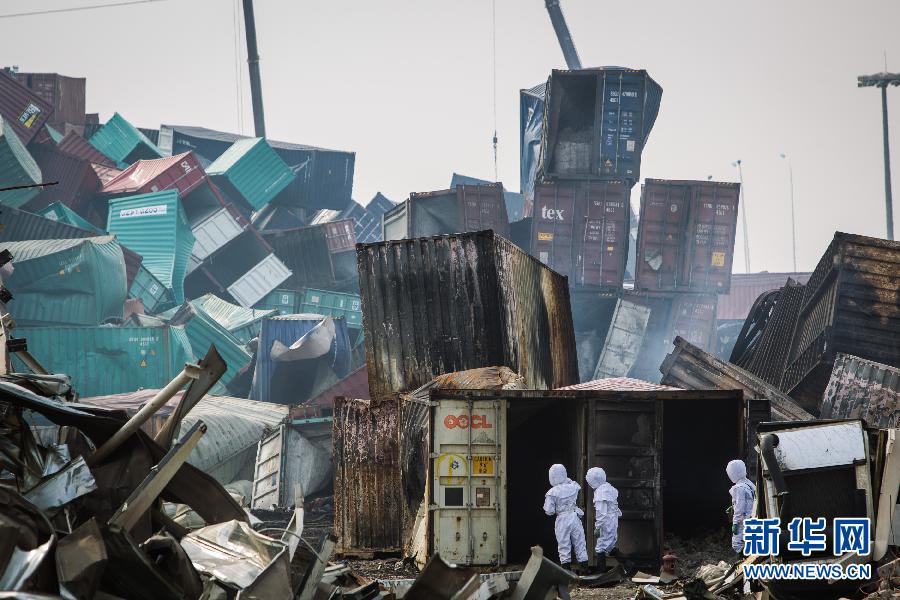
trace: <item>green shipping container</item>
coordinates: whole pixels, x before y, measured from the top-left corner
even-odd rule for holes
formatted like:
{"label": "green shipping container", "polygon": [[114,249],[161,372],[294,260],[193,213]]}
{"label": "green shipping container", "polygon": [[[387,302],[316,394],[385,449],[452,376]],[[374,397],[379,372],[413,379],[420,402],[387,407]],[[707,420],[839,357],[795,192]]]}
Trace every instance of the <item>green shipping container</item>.
{"label": "green shipping container", "polygon": [[[15,328],[15,337],[26,338],[29,352],[50,372],[68,374],[80,396],[98,396],[136,391],[141,388],[156,389],[162,388],[182,370],[185,363],[192,362],[192,350],[183,327],[123,327],[102,326],[98,327],[65,327]],[[14,364],[20,370],[25,368],[14,356]]]}
{"label": "green shipping container", "polygon": [[184,280],[194,241],[194,236],[181,204],[178,191],[174,189],[110,200],[107,230],[117,236],[122,244],[143,257],[143,264],[167,289],[171,290],[176,304],[184,302]]}
{"label": "green shipping container", "polygon": [[298,292],[287,289],[276,289],[271,292],[262,299],[254,308],[268,310],[275,309],[280,315],[294,314],[298,312]]}
{"label": "green shipping container", "polygon": [[170,325],[183,326],[186,332],[196,358],[200,359],[205,355],[210,346],[214,345],[228,367],[219,382],[224,387],[242,369],[248,365],[251,359],[251,355],[239,340],[207,314],[203,309],[189,302],[182,305],[169,322]]}
{"label": "green shipping container", "polygon": [[206,169],[206,172],[232,196],[237,195],[254,210],[258,210],[270,202],[275,196],[289,185],[297,177],[292,170],[267,143],[264,138],[249,138],[236,141]]}
{"label": "green shipping container", "polygon": [[[40,168],[25,147],[7,120],[0,117],[0,188],[37,184],[42,182],[42,176]],[[19,208],[41,192],[41,188],[36,187],[16,190],[0,191],[0,205]]]}
{"label": "green shipping container", "polygon": [[97,325],[109,321],[121,322],[126,294],[126,272],[122,249],[113,236],[100,236],[90,238],[59,240],[37,240],[1,243],[0,249],[8,249],[13,255],[14,272],[5,283],[15,296],[8,307],[18,325]]}
{"label": "green shipping container", "polygon": [[128,294],[130,298],[141,299],[145,312],[150,314],[154,314],[171,308],[174,303],[174,297],[171,291],[164,286],[142,263],[138,269]]}
{"label": "green shipping container", "polygon": [[60,202],[54,202],[37,213],[53,221],[56,221],[77,227],[101,235],[106,235],[106,232],[86,220],[70,208]]}
{"label": "green shipping container", "polygon": [[120,168],[124,168],[141,159],[156,159],[164,156],[157,146],[117,112],[88,140],[91,145],[116,163]]}
{"label": "green shipping container", "polygon": [[262,318],[275,316],[279,313],[274,309],[267,309],[248,308],[230,303],[212,294],[207,294],[190,302],[198,309],[201,309],[210,317],[236,337],[241,343],[245,344],[260,334]]}
{"label": "green shipping container", "polygon": [[359,295],[327,291],[309,288],[305,288],[299,293],[300,298],[298,312],[303,313],[315,313],[335,317],[344,317],[349,329],[360,329],[362,324],[361,300]]}

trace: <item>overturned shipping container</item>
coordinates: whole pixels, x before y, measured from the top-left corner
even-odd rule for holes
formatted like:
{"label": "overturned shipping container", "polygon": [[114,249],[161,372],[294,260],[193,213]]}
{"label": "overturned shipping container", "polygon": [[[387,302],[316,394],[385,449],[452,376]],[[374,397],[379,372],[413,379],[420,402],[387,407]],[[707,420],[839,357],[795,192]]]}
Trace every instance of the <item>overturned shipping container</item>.
{"label": "overturned shipping container", "polygon": [[0,68],[0,117],[4,121],[8,121],[11,129],[16,133],[23,144],[28,144],[39,132],[52,115],[53,111],[53,106],[36,93],[15,79],[15,76]]}
{"label": "overturned shipping container", "polygon": [[528,385],[536,389],[550,389],[578,382],[576,350],[566,280],[505,239],[488,231],[357,246],[357,253],[370,390],[374,398],[383,398],[393,393],[414,390],[439,374],[479,367],[505,365],[524,376]]}
{"label": "overturned shipping container", "polygon": [[629,206],[630,184],[620,181],[560,182],[535,185],[535,200],[531,239],[531,253],[560,274],[568,276],[570,284],[595,289],[619,292],[624,278],[628,251],[630,210]]}
{"label": "overturned shipping container", "polygon": [[868,427],[877,428],[900,428],[900,368],[890,366],[839,353],[836,357],[834,368],[820,407],[820,415],[822,419],[843,419],[858,418],[863,420]]}
{"label": "overturned shipping container", "polygon": [[40,168],[27,150],[10,122],[7,118],[0,117],[0,179],[2,188],[19,188],[0,191],[0,205],[19,208],[23,206],[40,193],[40,187],[27,187],[42,183],[42,174]]}
{"label": "overturned shipping container", "polygon": [[163,154],[155,144],[118,113],[115,113],[94,135],[89,138],[89,143],[112,161],[120,168],[125,168],[138,160],[163,158]]}
{"label": "overturned shipping container", "polygon": [[730,286],[740,190],[740,184],[705,181],[678,181],[647,179],[644,184],[641,197],[641,216],[638,227],[635,288],[644,291],[685,291],[707,293],[728,293]]}
{"label": "overturned shipping container", "polygon": [[276,255],[285,263],[292,273],[284,287],[297,290],[307,287],[340,291],[355,291],[357,285],[356,278],[357,274],[354,247],[356,242],[354,225],[351,220],[346,219],[319,225],[286,230],[268,231],[264,232],[264,238],[272,247]]}
{"label": "overturned shipping container", "polygon": [[383,214],[383,239],[387,241],[475,231],[492,230],[505,237],[509,237],[509,223],[504,202],[502,184],[458,185],[448,190],[411,194],[408,200]]}
{"label": "overturned shipping container", "polygon": [[74,126],[79,133],[83,132],[83,126],[85,121],[86,97],[86,79],[61,75],[56,73],[34,73],[16,72],[11,75],[54,108],[47,123],[57,127],[63,134],[67,133],[66,127]]}

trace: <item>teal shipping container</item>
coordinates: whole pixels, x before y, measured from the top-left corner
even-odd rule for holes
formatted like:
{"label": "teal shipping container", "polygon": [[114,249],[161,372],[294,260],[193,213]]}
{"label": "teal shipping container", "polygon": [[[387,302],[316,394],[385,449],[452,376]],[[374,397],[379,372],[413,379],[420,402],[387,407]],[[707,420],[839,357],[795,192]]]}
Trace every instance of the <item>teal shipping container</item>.
{"label": "teal shipping container", "polygon": [[118,113],[115,113],[88,141],[95,148],[117,164],[118,168],[125,168],[140,159],[161,159],[164,155],[154,143]]}
{"label": "teal shipping container", "polygon": [[236,141],[206,169],[207,174],[233,199],[241,200],[254,211],[263,207],[290,184],[296,177],[293,171],[268,144],[264,138],[249,138]]}
{"label": "teal shipping container", "polygon": [[294,314],[298,312],[299,302],[299,294],[297,291],[288,289],[275,289],[263,298],[260,302],[255,305],[255,308],[265,310],[274,310],[281,315]]}
{"label": "teal shipping container", "polygon": [[155,314],[173,307],[174,303],[174,297],[171,290],[166,288],[142,263],[137,271],[128,293],[129,298],[140,299],[146,313]]}
{"label": "teal shipping container", "polygon": [[59,240],[37,240],[0,243],[0,249],[7,249],[12,253],[14,272],[4,283],[15,295],[9,306],[10,312],[18,325],[98,325],[105,322],[121,322],[126,294],[126,276],[124,256],[121,247],[111,235],[87,238]]}
{"label": "teal shipping container", "polygon": [[362,313],[360,296],[355,294],[341,293],[309,288],[304,288],[299,295],[299,304],[297,312],[302,313],[313,313],[336,317],[345,317],[348,329],[359,330],[362,326]]}
{"label": "teal shipping container", "polygon": [[[27,328],[17,327],[14,331],[16,338],[26,338],[29,352],[50,372],[69,374],[74,387],[81,396],[98,396],[135,391],[142,388],[161,389],[181,371],[185,363],[192,362],[192,350],[183,327],[124,327],[100,326],[96,327],[41,327]],[[14,357],[14,366],[21,371],[25,367]]]}
{"label": "teal shipping container", "polygon": [[251,356],[242,343],[226,329],[212,318],[201,308],[195,306],[188,301],[178,310],[169,322],[170,325],[183,326],[196,358],[200,359],[205,355],[210,346],[214,345],[227,366],[226,371],[218,383],[225,387],[236,374],[250,363]]}
{"label": "teal shipping container", "polygon": [[[0,117],[0,187],[4,188],[8,187],[37,184],[42,182],[42,176],[40,168],[25,147],[8,121]],[[17,208],[22,206],[41,192],[41,187],[14,190],[0,191],[0,205],[9,206]]]}
{"label": "teal shipping container", "polygon": [[51,220],[60,222],[93,232],[98,235],[106,235],[106,232],[86,220],[73,210],[60,202],[55,202],[40,210],[37,213]]}
{"label": "teal shipping container", "polygon": [[184,281],[194,241],[194,237],[180,201],[178,190],[173,189],[152,193],[109,200],[109,208],[107,230],[116,236],[122,244],[143,257],[143,264],[167,289],[171,290],[176,304],[184,302]]}
{"label": "teal shipping container", "polygon": [[230,303],[212,294],[207,294],[190,302],[197,308],[202,310],[211,318],[227,330],[243,344],[258,336],[261,328],[262,318],[277,316],[278,311],[274,309],[268,309],[248,308]]}

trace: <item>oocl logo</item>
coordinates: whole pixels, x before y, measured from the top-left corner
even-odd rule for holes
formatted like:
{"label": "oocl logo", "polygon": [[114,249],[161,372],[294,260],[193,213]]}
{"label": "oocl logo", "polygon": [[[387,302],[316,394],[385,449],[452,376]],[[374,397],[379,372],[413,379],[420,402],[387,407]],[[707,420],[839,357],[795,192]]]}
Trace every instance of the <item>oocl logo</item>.
{"label": "oocl logo", "polygon": [[[456,428],[465,429],[470,426],[470,418],[466,415],[448,415],[443,419],[444,426],[448,429],[452,429]],[[492,429],[493,425],[489,421],[487,415],[471,415],[471,429]]]}

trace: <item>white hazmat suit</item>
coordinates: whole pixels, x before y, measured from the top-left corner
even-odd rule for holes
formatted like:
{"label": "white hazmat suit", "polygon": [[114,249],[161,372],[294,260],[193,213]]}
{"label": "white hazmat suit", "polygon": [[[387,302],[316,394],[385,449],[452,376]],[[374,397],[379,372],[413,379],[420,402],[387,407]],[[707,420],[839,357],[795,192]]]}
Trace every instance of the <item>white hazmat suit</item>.
{"label": "white hazmat suit", "polygon": [[619,517],[623,514],[618,505],[618,490],[607,481],[605,471],[597,466],[589,469],[586,475],[587,482],[594,490],[593,502],[595,509],[595,534],[596,538],[595,551],[599,554],[607,554],[616,547]]}
{"label": "white hazmat suit", "polygon": [[732,547],[735,552],[741,554],[743,549],[744,520],[752,516],[753,505],[756,494],[756,486],[746,478],[747,471],[744,462],[740,460],[732,460],[727,465],[726,472],[733,485],[729,491],[732,501]]}
{"label": "white hazmat suit", "polygon": [[573,547],[578,562],[586,563],[588,559],[584,529],[579,519],[585,514],[577,505],[577,496],[582,486],[568,478],[565,467],[560,464],[553,464],[549,470],[549,482],[553,486],[546,494],[543,508],[546,514],[550,516],[556,515],[555,526],[555,533],[558,544],[559,559],[561,564],[570,564]]}

